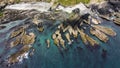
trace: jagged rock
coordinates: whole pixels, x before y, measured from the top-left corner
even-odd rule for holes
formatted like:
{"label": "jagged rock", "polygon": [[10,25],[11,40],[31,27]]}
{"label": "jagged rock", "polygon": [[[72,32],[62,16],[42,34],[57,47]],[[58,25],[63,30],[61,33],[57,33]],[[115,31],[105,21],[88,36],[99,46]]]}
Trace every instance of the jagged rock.
{"label": "jagged rock", "polygon": [[112,36],[116,36],[116,32],[110,28],[98,25],[92,25],[93,27],[103,32],[108,35]]}
{"label": "jagged rock", "polygon": [[120,25],[120,18],[116,18],[112,20],[114,21],[113,22],[118,25]]}
{"label": "jagged rock", "polygon": [[58,46],[59,47],[60,46],[60,42],[59,42],[58,38],[54,38],[56,39],[52,39],[54,40],[54,44]]}
{"label": "jagged rock", "polygon": [[91,27],[90,32],[93,36],[94,35],[101,40],[101,41],[106,42],[108,41],[108,37],[102,32],[96,29],[92,29]]}
{"label": "jagged rock", "polygon": [[10,45],[11,48],[16,46],[20,44],[21,40],[20,38],[16,38],[16,40],[11,42]]}
{"label": "jagged rock", "polygon": [[50,46],[50,40],[48,38],[46,41],[47,44],[47,48],[51,47]]}
{"label": "jagged rock", "polygon": [[98,45],[98,42],[93,39],[86,34],[81,30],[77,29],[80,34],[81,38],[85,45],[86,44],[87,46],[88,43],[92,46]]}
{"label": "jagged rock", "polygon": [[70,38],[70,34],[68,33],[66,33],[65,36],[68,42],[69,45],[70,43],[71,45],[72,41]]}
{"label": "jagged rock", "polygon": [[21,56],[21,59],[25,57],[25,53],[26,53],[30,50],[31,46],[27,45],[26,45],[22,47],[21,50],[9,56],[11,57],[8,58],[8,62],[9,64],[13,64],[19,62],[21,60],[19,59]]}
{"label": "jagged rock", "polygon": [[24,29],[25,28],[21,27],[19,28],[13,32],[11,33],[10,38],[13,38],[21,34],[22,33],[24,33]]}
{"label": "jagged rock", "polygon": [[40,32],[43,32],[44,31],[44,27],[41,27],[37,28]]}
{"label": "jagged rock", "polygon": [[53,34],[52,37],[52,39],[55,39],[56,38],[56,34]]}
{"label": "jagged rock", "polygon": [[29,33],[29,35],[23,35],[21,39],[21,44],[25,45],[29,45],[34,43],[35,39],[35,34],[33,33]]}
{"label": "jagged rock", "polygon": [[2,11],[8,4],[9,3],[5,3],[1,4],[0,2],[0,11]]}
{"label": "jagged rock", "polygon": [[106,20],[110,21],[110,17],[106,15],[100,15],[98,16]]}
{"label": "jagged rock", "polygon": [[58,38],[60,42],[60,46],[61,44],[62,46],[65,50],[65,42],[62,38],[61,36],[60,38]]}
{"label": "jagged rock", "polygon": [[7,27],[5,26],[0,26],[0,30],[4,29],[5,28]]}
{"label": "jagged rock", "polygon": [[90,18],[93,19],[90,21],[94,24],[100,24],[102,22],[99,20],[94,18]]}
{"label": "jagged rock", "polygon": [[77,29],[80,34],[82,41],[87,45],[88,44],[87,40],[85,36],[85,32],[84,34],[83,31],[82,31],[78,29]]}

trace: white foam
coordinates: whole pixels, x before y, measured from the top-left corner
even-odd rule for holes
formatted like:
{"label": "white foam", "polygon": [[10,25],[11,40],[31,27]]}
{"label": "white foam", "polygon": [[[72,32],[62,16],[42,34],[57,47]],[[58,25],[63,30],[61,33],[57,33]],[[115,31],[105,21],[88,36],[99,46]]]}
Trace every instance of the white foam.
{"label": "white foam", "polygon": [[34,9],[42,12],[47,12],[51,5],[50,3],[44,2],[37,2],[33,3],[22,3],[11,5],[6,7],[5,9],[9,9],[22,10],[30,10]]}
{"label": "white foam", "polygon": [[[22,3],[11,5],[6,7],[5,9],[10,9],[23,10],[30,10],[34,9],[42,12],[48,12],[49,8],[53,5],[51,3],[43,2],[36,2],[34,3]],[[64,7],[60,5],[59,6],[57,9],[58,10],[60,10],[70,13],[73,12],[71,11],[77,8],[79,8],[81,12],[81,14],[84,14],[89,12],[89,10],[83,3],[79,3],[79,4],[72,6]]]}
{"label": "white foam", "polygon": [[59,9],[69,13],[73,12],[71,11],[77,8],[79,8],[81,12],[79,13],[83,14],[91,12],[90,11],[83,3],[79,3],[79,4],[72,6],[67,7],[65,8],[61,6],[58,7]]}

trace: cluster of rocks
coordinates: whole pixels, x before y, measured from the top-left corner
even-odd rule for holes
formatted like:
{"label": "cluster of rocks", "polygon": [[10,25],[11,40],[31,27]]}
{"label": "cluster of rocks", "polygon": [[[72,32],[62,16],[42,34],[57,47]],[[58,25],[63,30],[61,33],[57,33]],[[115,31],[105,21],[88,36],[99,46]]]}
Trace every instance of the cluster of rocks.
{"label": "cluster of rocks", "polygon": [[29,33],[29,34],[26,32],[24,27],[20,27],[18,28],[15,30],[13,30],[15,31],[11,33],[10,38],[10,39],[14,39],[12,42],[11,40],[10,47],[11,48],[22,45],[22,47],[18,52],[11,54],[8,58],[8,62],[9,64],[13,64],[18,62],[22,62],[22,59],[28,57],[28,56],[30,53],[29,52],[32,47],[32,45],[35,41],[35,37],[36,37],[34,33],[32,32]]}
{"label": "cluster of rocks", "polygon": [[54,42],[58,47],[62,47],[60,46],[61,44],[64,49],[66,45],[65,46],[66,41],[64,40],[67,40],[68,44],[70,44],[74,41],[71,39],[75,38],[73,39],[78,39],[78,36],[79,34],[83,42],[87,45],[89,45],[94,46],[99,44],[98,42],[87,34],[85,32],[90,29],[90,31],[91,35],[95,36],[99,39],[104,42],[107,42],[109,38],[108,37],[107,35],[112,36],[116,36],[116,32],[110,28],[103,26],[99,25],[101,24],[99,19],[95,19],[97,18],[86,16],[89,18],[85,19],[83,14],[83,16],[79,16],[81,15],[74,13],[76,14],[73,14],[69,19],[71,20],[64,21],[62,24],[58,25],[58,29],[54,32],[56,33],[53,33],[52,37],[54,41]]}

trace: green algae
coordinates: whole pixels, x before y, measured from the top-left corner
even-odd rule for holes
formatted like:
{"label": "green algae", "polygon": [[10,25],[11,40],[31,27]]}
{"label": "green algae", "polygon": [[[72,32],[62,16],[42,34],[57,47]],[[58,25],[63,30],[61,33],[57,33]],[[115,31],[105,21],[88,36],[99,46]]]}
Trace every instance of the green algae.
{"label": "green algae", "polygon": [[[86,4],[90,2],[90,0],[58,0],[56,1],[55,2],[55,3],[59,3],[65,6],[69,6],[77,4],[81,2]],[[53,0],[47,0],[47,2],[51,2]]]}
{"label": "green algae", "polygon": [[3,13],[4,12],[0,11],[0,18],[3,17]]}

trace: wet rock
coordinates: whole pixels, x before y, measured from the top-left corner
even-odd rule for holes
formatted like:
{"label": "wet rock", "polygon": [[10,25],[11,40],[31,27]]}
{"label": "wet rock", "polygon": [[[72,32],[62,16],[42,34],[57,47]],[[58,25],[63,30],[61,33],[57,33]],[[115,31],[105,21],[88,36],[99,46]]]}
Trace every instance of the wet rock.
{"label": "wet rock", "polygon": [[54,44],[58,46],[59,47],[60,46],[60,42],[59,42],[58,38],[55,38],[54,40]]}
{"label": "wet rock", "polygon": [[108,41],[108,37],[102,32],[96,29],[92,29],[91,27],[90,32],[93,36],[94,35],[102,41],[107,42]]}
{"label": "wet rock", "polygon": [[90,18],[93,19],[90,21],[94,24],[100,24],[102,22],[99,20],[94,18]]}
{"label": "wet rock", "polygon": [[20,44],[21,41],[20,38],[16,38],[16,40],[11,42],[10,45],[11,49],[12,48]]}
{"label": "wet rock", "polygon": [[80,29],[77,29],[80,34],[81,38],[85,45],[86,44],[87,45],[88,44],[87,40],[85,36],[85,32],[84,34],[83,31],[79,30]]}
{"label": "wet rock", "polygon": [[5,28],[7,27],[5,26],[0,26],[0,30],[4,29]]}
{"label": "wet rock", "polygon": [[24,29],[25,28],[21,27],[15,30],[15,31],[11,33],[10,38],[13,38],[20,35],[20,34],[24,33]]}
{"label": "wet rock", "polygon": [[46,40],[47,46],[47,48],[50,48],[50,40],[48,39]]}
{"label": "wet rock", "polygon": [[21,39],[21,44],[25,45],[29,45],[34,43],[35,41],[35,34],[33,33],[29,33],[29,35],[23,35]]}
{"label": "wet rock", "polygon": [[9,56],[11,57],[8,58],[8,62],[9,64],[13,64],[19,62],[20,62],[19,56],[20,58],[21,56],[21,59],[25,57],[25,53],[26,53],[30,50],[31,46],[26,45],[22,47],[21,50]]}
{"label": "wet rock", "polygon": [[107,56],[107,50],[103,49],[102,50],[102,54],[101,55],[103,59],[104,57],[104,60]]}
{"label": "wet rock", "polygon": [[116,18],[112,20],[114,21],[113,22],[118,25],[120,25],[120,18]]}
{"label": "wet rock", "polygon": [[1,11],[9,4],[7,3],[3,3],[1,4],[0,2],[0,11]]}
{"label": "wet rock", "polygon": [[65,36],[68,42],[68,44],[72,44],[72,40],[70,38],[70,34],[68,33],[66,33]]}
{"label": "wet rock", "polygon": [[79,30],[78,28],[78,32],[80,33],[81,38],[85,45],[86,44],[87,46],[88,42],[91,46],[93,46],[100,44],[95,40],[93,39],[83,32],[83,30]]}
{"label": "wet rock", "polygon": [[93,27],[103,32],[108,35],[112,36],[116,36],[116,32],[112,29],[104,26],[96,25],[92,25]]}

